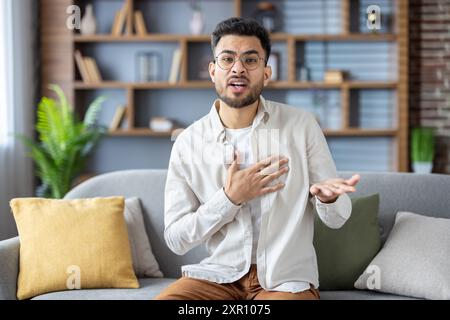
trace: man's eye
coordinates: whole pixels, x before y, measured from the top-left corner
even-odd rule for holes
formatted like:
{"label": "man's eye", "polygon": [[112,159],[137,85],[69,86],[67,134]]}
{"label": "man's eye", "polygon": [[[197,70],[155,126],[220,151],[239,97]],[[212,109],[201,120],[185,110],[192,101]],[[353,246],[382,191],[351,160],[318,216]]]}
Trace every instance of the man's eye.
{"label": "man's eye", "polygon": [[233,62],[235,60],[233,58],[229,57],[224,57],[223,56],[222,61],[229,63]]}
{"label": "man's eye", "polygon": [[257,59],[255,58],[247,58],[245,61],[248,63],[256,63],[257,61]]}

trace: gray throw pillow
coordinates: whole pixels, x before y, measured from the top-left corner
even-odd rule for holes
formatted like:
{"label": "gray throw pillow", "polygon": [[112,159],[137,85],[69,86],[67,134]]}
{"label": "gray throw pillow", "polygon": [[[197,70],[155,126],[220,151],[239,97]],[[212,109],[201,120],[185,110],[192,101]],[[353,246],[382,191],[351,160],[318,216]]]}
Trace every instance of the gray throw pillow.
{"label": "gray throw pillow", "polygon": [[146,232],[139,198],[135,197],[125,199],[125,206],[124,215],[127,227],[132,255],[133,267],[137,277],[163,277],[163,275],[159,268],[159,265],[155,257],[152,252],[151,245]]}
{"label": "gray throw pillow", "polygon": [[450,219],[429,217],[409,212],[397,212],[394,226],[385,244],[364,272],[355,283],[355,287],[359,289],[369,289],[387,293],[429,299],[450,299]]}

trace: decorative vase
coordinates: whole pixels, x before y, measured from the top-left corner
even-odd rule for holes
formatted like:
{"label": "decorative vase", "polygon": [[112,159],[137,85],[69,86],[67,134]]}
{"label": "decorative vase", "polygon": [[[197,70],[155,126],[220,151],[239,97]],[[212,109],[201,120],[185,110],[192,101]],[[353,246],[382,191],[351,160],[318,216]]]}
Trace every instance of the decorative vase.
{"label": "decorative vase", "polygon": [[201,11],[195,10],[193,13],[190,23],[190,30],[192,34],[197,35],[201,34],[203,30],[204,26],[204,24],[203,15]]}
{"label": "decorative vase", "polygon": [[268,1],[263,1],[259,3],[257,7],[257,11],[254,13],[254,17],[268,32],[272,32],[276,31],[276,20],[277,10],[274,4]]}
{"label": "decorative vase", "polygon": [[424,174],[428,174],[432,172],[433,163],[431,162],[413,162],[413,171],[416,173]]}
{"label": "decorative vase", "polygon": [[86,12],[84,16],[81,21],[80,28],[81,26],[81,34],[86,35],[91,35],[96,33],[96,20],[94,15],[93,8],[92,4],[88,4],[86,7]]}

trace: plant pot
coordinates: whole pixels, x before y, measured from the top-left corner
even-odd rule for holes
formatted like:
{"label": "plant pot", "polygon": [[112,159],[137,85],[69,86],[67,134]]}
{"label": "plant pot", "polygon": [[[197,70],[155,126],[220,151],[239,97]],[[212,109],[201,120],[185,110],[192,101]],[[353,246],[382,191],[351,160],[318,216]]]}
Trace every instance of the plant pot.
{"label": "plant pot", "polygon": [[431,173],[433,166],[433,162],[413,162],[413,170],[415,173],[419,173],[424,174]]}

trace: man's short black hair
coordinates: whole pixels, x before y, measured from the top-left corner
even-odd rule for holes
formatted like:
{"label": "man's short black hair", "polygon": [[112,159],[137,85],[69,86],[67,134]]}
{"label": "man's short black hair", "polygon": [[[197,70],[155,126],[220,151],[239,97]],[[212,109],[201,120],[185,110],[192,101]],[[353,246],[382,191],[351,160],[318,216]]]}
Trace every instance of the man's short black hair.
{"label": "man's short black hair", "polygon": [[218,43],[223,36],[228,35],[251,36],[256,36],[260,41],[261,45],[264,50],[266,55],[265,60],[266,64],[271,51],[271,46],[270,39],[268,33],[265,28],[260,25],[256,20],[249,18],[234,17],[225,20],[219,23],[216,27],[211,36],[211,47],[214,55],[215,49]]}

